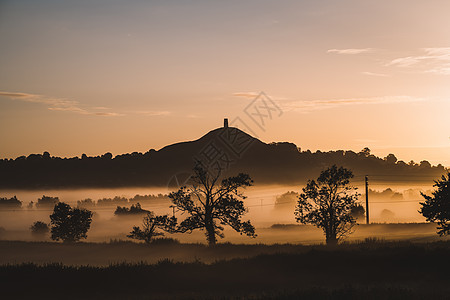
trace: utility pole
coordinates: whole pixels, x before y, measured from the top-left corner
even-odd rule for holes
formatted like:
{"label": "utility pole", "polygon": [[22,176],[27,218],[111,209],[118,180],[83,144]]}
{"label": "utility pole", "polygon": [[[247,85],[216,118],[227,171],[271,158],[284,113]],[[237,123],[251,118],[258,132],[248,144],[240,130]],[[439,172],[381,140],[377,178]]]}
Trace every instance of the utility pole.
{"label": "utility pole", "polygon": [[368,183],[368,177],[366,174],[365,179],[365,189],[366,205],[366,224],[369,224],[369,197],[368,192],[369,194]]}

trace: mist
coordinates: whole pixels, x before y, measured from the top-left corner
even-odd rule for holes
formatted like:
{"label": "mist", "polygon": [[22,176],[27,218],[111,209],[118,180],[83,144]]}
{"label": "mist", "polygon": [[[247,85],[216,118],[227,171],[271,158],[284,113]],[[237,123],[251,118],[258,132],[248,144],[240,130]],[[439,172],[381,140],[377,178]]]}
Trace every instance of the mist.
{"label": "mist", "polygon": [[[244,243],[269,243],[299,243],[310,244],[323,242],[323,233],[317,228],[296,223],[294,213],[297,196],[301,191],[302,185],[256,185],[246,189],[244,193],[247,197],[244,201],[248,211],[242,218],[250,220],[255,225],[258,237],[250,238],[242,236],[230,229],[224,229],[225,237],[221,242]],[[365,220],[357,220],[362,226],[356,226],[355,232],[350,236],[349,240],[363,239],[370,236],[387,239],[398,238],[418,237],[417,228],[397,227],[391,225],[397,223],[421,223],[426,221],[418,212],[422,199],[421,192],[428,193],[432,190],[432,184],[425,182],[421,183],[417,182],[409,186],[384,183],[380,184],[371,184],[369,192],[369,206],[370,222],[379,224],[376,228],[372,226],[370,230],[364,227]],[[137,195],[167,195],[171,190],[159,187],[151,188],[86,189],[48,190],[0,190],[0,197],[11,197],[16,196],[22,203],[22,209],[0,210],[0,239],[7,240],[22,240],[27,241],[39,239],[31,235],[30,226],[36,221],[50,222],[49,216],[52,212],[52,208],[27,208],[30,202],[36,203],[38,198],[44,195],[54,197],[73,206],[77,206],[77,202],[86,199],[91,199],[95,204],[99,199],[119,197],[131,199]],[[129,240],[126,236],[134,227],[141,224],[143,215],[119,216],[113,215],[117,205],[130,207],[132,203],[110,205],[98,202],[95,207],[86,207],[94,212],[93,220],[86,242],[108,242],[114,240]],[[142,208],[153,212],[158,215],[173,214],[170,200],[166,196],[149,200],[140,201]],[[190,243],[205,243],[204,231],[197,231],[190,234],[166,234],[166,236]],[[433,225],[421,228],[419,236],[434,237],[435,233]],[[353,184],[358,187],[358,192],[362,194],[359,198],[359,202],[365,207],[364,187],[359,181]],[[184,219],[182,214],[174,212],[178,219]],[[49,233],[43,240],[49,240]]]}

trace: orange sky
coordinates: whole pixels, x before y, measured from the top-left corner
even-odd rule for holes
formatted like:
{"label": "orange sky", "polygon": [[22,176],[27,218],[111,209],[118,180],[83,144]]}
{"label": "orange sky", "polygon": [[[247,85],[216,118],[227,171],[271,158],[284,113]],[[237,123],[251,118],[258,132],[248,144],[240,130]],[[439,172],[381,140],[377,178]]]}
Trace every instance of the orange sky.
{"label": "orange sky", "polygon": [[46,151],[58,156],[98,155],[107,152],[116,154],[160,148],[171,143],[198,138],[211,129],[221,126],[223,118],[246,117],[245,109],[260,91],[264,91],[281,109],[282,114],[267,121],[263,129],[253,125],[253,130],[262,141],[292,141],[305,150],[351,149],[357,151],[368,145],[379,157],[394,152],[400,160],[425,160],[450,166],[450,137],[448,117],[450,110],[450,28],[448,18],[450,2],[446,1],[293,1],[143,1],[64,1],[0,1],[0,157],[8,158]]}

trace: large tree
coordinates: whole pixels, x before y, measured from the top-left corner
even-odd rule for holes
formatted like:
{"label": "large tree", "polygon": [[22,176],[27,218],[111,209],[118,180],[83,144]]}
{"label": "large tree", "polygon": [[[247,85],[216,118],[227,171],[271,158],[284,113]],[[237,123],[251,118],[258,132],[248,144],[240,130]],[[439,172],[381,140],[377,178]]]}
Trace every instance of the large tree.
{"label": "large tree", "polygon": [[355,219],[352,215],[352,209],[357,205],[356,201],[359,195],[355,192],[356,188],[349,185],[350,180],[353,176],[352,172],[346,168],[333,166],[321,172],[320,176],[315,180],[309,180],[300,195],[295,212],[297,222],[304,224],[311,224],[322,229],[325,235],[327,244],[337,244],[339,240],[350,234],[353,227],[356,223]]}
{"label": "large tree", "polygon": [[53,213],[50,215],[51,223],[51,238],[56,241],[61,240],[64,242],[74,242],[78,241],[83,238],[87,238],[87,232],[89,229],[92,221],[92,217],[93,213],[90,211],[85,209],[73,208],[69,205],[63,202],[58,202],[54,207]]}
{"label": "large tree", "polygon": [[215,245],[218,237],[224,238],[223,231],[225,226],[229,226],[239,233],[252,237],[256,237],[254,226],[248,221],[242,221],[241,218],[246,211],[243,200],[246,198],[241,191],[241,189],[252,185],[252,180],[248,174],[239,173],[237,176],[221,179],[221,169],[206,170],[199,162],[194,168],[194,172],[189,181],[189,186],[181,187],[178,191],[170,193],[169,197],[178,210],[188,215],[181,223],[177,224],[176,232],[191,232],[196,229],[205,230],[206,237],[209,245]]}
{"label": "large tree", "polygon": [[446,175],[442,175],[441,180],[436,180],[433,186],[436,187],[431,196],[423,194],[421,195],[425,198],[425,202],[420,203],[422,206],[419,212],[425,217],[427,221],[433,222],[437,222],[438,226],[437,229],[437,233],[441,236],[450,234],[450,171],[448,171]]}

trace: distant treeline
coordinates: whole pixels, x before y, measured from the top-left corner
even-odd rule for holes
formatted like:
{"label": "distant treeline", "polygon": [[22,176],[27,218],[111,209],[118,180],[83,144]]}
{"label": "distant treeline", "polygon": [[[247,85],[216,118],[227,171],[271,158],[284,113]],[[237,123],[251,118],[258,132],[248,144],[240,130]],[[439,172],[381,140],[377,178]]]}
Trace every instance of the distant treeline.
{"label": "distant treeline", "polygon": [[119,185],[123,186],[130,185],[134,182],[142,184],[142,180],[138,180],[140,174],[144,173],[144,166],[140,163],[145,162],[149,152],[144,155],[140,153],[128,154],[117,156],[113,159],[112,154],[108,153],[101,156],[89,157],[83,154],[81,158],[77,157],[68,158],[52,157],[47,151],[42,154],[31,154],[27,156],[21,156],[15,159],[4,159],[0,160],[0,187],[9,188],[72,187],[82,186],[85,187],[114,186]]}
{"label": "distant treeline", "polygon": [[[53,209],[54,205],[60,202],[58,197],[51,197],[43,195],[41,198],[38,198],[36,204],[32,201],[27,205],[27,209],[32,209],[33,207],[34,206],[39,209],[49,208]],[[23,202],[19,200],[15,195],[11,198],[1,197],[0,200],[0,210],[5,209],[21,209],[22,207]]]}
{"label": "distant treeline", "polygon": [[16,196],[9,198],[4,197],[0,198],[0,209],[14,209],[21,208],[22,204],[22,201],[18,200]]}
{"label": "distant treeline", "polygon": [[[15,159],[0,159],[0,188],[28,188],[33,189],[46,188],[89,187],[150,186],[166,186],[175,179],[179,183],[180,175],[185,176],[192,170],[195,155],[198,151],[191,144],[187,146],[181,145],[167,147],[158,151],[152,150],[145,153],[133,153],[114,156],[110,153],[94,157],[89,157],[83,154],[81,158],[77,157],[67,158],[53,157],[48,152],[19,157]],[[238,172],[244,172],[250,174],[256,183],[299,183],[315,177],[325,168],[334,164],[349,168],[357,175],[371,174],[388,177],[378,177],[377,179],[389,181],[408,181],[409,179],[430,181],[444,173],[445,169],[442,165],[433,166],[426,160],[417,163],[413,161],[408,162],[400,161],[392,154],[382,158],[372,155],[367,148],[360,152],[342,150],[325,152],[302,151],[292,143],[279,143],[265,144],[260,142],[237,159],[230,161],[226,167],[227,175]]]}
{"label": "distant treeline", "polygon": [[89,198],[82,200],[77,201],[77,206],[85,208],[93,208],[97,206],[112,206],[125,205],[129,204],[136,205],[140,203],[151,202],[157,202],[162,201],[169,200],[168,195],[160,193],[156,195],[151,194],[147,195],[140,195],[138,194],[131,198],[122,197],[116,196],[112,198],[102,198],[95,201]]}
{"label": "distant treeline", "polygon": [[[131,198],[129,198],[116,196],[112,198],[103,198],[96,201],[89,198],[82,200],[77,201],[77,206],[81,208],[85,208],[89,209],[94,208],[97,206],[115,206],[131,204],[135,206],[140,208],[139,202],[145,203],[146,202],[155,202],[169,200],[168,196],[167,194],[147,195],[140,195],[138,194]],[[53,209],[54,205],[60,202],[59,197],[54,197],[44,195],[40,198],[38,198],[36,203],[32,201],[26,205],[26,209],[33,209],[34,207],[38,209]],[[23,208],[23,201],[21,201],[15,196],[10,198],[0,197],[0,210],[5,209],[19,209]]]}

